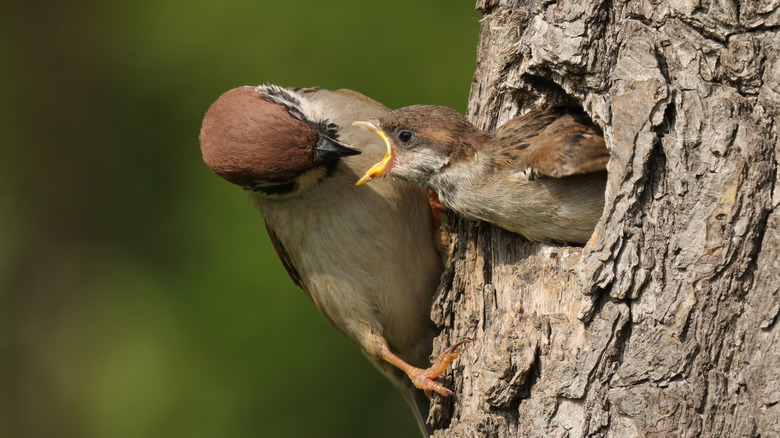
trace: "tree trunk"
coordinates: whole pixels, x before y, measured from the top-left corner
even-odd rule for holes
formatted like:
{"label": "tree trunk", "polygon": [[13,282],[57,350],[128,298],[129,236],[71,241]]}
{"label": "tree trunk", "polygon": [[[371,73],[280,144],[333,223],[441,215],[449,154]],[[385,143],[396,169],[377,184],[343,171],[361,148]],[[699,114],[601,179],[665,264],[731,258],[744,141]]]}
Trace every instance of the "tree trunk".
{"label": "tree trunk", "polygon": [[780,436],[780,244],[778,116],[780,109],[780,4],[777,0],[731,1],[652,0],[595,2],[526,0],[479,0],[476,7],[483,12],[477,68],[471,92],[468,117],[479,127],[491,130],[528,109],[558,103],[580,104],[603,130],[611,154],[605,212],[586,248],[531,243],[490,225],[452,218],[451,258],[433,309],[433,318],[443,329],[435,351],[466,337],[474,338],[449,373],[458,400],[435,398],[431,416],[439,437],[592,436]]}

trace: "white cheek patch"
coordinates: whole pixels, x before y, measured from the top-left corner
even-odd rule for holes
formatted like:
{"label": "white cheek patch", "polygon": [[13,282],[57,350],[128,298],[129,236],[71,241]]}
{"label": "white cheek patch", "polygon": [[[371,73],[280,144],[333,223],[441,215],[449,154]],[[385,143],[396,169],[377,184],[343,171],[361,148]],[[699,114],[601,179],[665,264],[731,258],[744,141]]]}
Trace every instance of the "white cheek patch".
{"label": "white cheek patch", "polygon": [[396,156],[396,160],[393,166],[393,172],[399,176],[420,182],[429,180],[433,173],[438,172],[449,163],[449,158],[445,156],[439,155],[428,149],[415,150],[413,149]]}
{"label": "white cheek patch", "polygon": [[302,191],[314,186],[318,184],[327,174],[327,169],[323,166],[317,166],[305,172],[298,177],[297,180],[299,186],[299,190]]}

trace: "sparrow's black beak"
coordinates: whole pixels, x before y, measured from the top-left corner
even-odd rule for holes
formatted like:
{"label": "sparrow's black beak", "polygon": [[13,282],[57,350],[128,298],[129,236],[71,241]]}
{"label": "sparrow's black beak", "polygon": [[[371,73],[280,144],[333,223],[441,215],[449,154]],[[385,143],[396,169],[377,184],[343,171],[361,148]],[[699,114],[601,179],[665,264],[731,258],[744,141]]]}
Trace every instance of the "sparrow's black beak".
{"label": "sparrow's black beak", "polygon": [[317,146],[314,148],[315,160],[317,162],[326,162],[334,160],[341,157],[359,154],[362,152],[361,151],[343,144],[326,136],[320,136]]}

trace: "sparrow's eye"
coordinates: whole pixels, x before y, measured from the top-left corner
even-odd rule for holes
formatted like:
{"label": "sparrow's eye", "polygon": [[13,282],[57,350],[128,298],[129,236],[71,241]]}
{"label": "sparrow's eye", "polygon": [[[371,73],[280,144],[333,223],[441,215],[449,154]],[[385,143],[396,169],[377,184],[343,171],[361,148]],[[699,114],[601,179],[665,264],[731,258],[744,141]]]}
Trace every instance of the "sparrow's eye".
{"label": "sparrow's eye", "polygon": [[412,140],[413,136],[414,136],[412,132],[407,130],[403,130],[399,132],[398,137],[399,141],[403,143],[408,143]]}

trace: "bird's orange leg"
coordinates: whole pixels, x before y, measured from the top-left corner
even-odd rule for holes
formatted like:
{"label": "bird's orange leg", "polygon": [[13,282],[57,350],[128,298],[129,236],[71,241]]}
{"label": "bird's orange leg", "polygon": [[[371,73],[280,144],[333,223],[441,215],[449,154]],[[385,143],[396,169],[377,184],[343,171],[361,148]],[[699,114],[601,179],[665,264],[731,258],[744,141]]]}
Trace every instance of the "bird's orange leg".
{"label": "bird's orange leg", "polygon": [[442,215],[446,208],[439,198],[436,192],[430,189],[425,189],[426,196],[428,201],[429,207],[432,214],[434,229],[434,243],[438,252],[446,255],[449,244],[449,230],[447,224],[444,223]]}
{"label": "bird's orange leg", "polygon": [[426,369],[417,368],[407,363],[390,351],[388,347],[383,344],[379,354],[383,359],[402,370],[407,374],[412,382],[418,389],[423,389],[429,398],[432,390],[443,396],[452,396],[455,394],[447,388],[433,380],[445,372],[450,363],[458,357],[458,348],[465,343],[473,341],[470,339],[465,339],[455,344],[440,354],[432,366]]}

